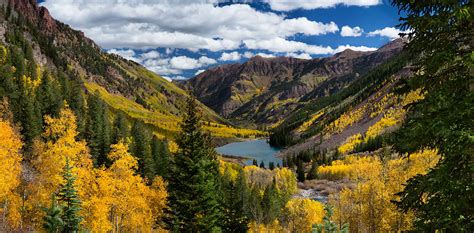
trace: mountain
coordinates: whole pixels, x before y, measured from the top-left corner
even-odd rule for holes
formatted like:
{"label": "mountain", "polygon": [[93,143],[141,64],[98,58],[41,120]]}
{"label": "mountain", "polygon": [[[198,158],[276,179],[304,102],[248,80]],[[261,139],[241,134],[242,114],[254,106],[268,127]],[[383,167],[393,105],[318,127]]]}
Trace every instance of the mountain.
{"label": "mountain", "polygon": [[308,60],[286,57],[264,58],[258,55],[241,64],[227,64],[212,68],[181,84],[186,89],[191,90],[199,100],[223,116],[239,123],[248,124],[274,124],[283,119],[302,102],[310,99],[330,95],[344,88],[375,67],[383,63],[401,51],[403,44],[402,39],[397,39],[375,51],[369,52],[361,52],[348,49],[333,56],[325,58],[319,58]]}
{"label": "mountain", "polygon": [[[19,41],[32,50],[32,58],[41,71],[61,72],[71,79],[77,79],[81,84],[87,95],[93,94],[99,96],[109,106],[113,113],[123,112],[133,119],[138,119],[145,122],[157,132],[163,135],[172,135],[177,132],[179,120],[182,116],[186,98],[189,96],[185,91],[139,64],[116,55],[106,53],[100,47],[82,33],[51,17],[47,9],[38,5],[35,0],[0,0],[3,11],[0,21],[0,40],[2,44],[9,46]],[[208,129],[218,136],[235,136],[238,130],[226,127],[231,124],[203,104],[199,103],[206,121],[214,122],[208,125]],[[224,132],[223,128],[228,130]]]}

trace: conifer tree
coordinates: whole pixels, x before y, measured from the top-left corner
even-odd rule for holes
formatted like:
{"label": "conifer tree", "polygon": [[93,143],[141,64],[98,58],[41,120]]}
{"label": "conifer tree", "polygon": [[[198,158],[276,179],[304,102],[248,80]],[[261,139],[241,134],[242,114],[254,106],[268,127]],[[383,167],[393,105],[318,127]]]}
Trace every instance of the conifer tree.
{"label": "conifer tree", "polygon": [[156,174],[165,178],[169,177],[168,176],[169,166],[169,152],[167,147],[167,143],[164,141],[159,140],[157,136],[155,134],[152,139],[151,152],[155,167],[154,166],[155,172]]}
{"label": "conifer tree", "polygon": [[127,120],[124,113],[120,111],[117,115],[114,121],[113,126],[113,143],[115,144],[119,142],[120,140],[125,139],[128,135],[128,133],[129,129]]}
{"label": "conifer tree", "polygon": [[271,224],[276,218],[280,216],[281,209],[282,207],[279,193],[276,185],[276,181],[277,180],[273,179],[272,184],[265,188],[264,195],[263,194],[262,204],[264,212],[264,223],[267,224]]}
{"label": "conifer tree", "polygon": [[66,157],[66,164],[64,168],[63,175],[65,182],[61,187],[58,194],[58,198],[61,204],[62,208],[62,220],[64,223],[63,232],[78,232],[80,229],[80,225],[82,218],[79,214],[81,202],[78,196],[77,191],[75,187],[75,182],[76,178],[72,172],[72,167],[69,163],[69,159]]}
{"label": "conifer tree", "polygon": [[265,168],[265,165],[263,159],[260,163],[259,167],[261,168]]}
{"label": "conifer tree", "polygon": [[226,232],[247,232],[248,227],[247,227],[249,219],[246,216],[244,207],[247,202],[248,198],[249,192],[245,176],[241,168],[239,172],[236,180],[232,180],[231,176],[226,169],[226,171],[221,178],[221,182],[223,201],[224,214],[222,222],[222,230]]}
{"label": "conifer tree", "polygon": [[219,230],[222,217],[221,201],[218,181],[219,171],[219,166],[214,148],[211,145],[210,135],[202,130],[202,125],[201,116],[195,99],[191,97],[187,100],[187,104],[184,119],[181,125],[181,131],[176,140],[179,147],[177,154],[174,157],[169,182],[169,201],[170,217],[168,221],[169,229],[175,231],[202,232],[207,232]]}
{"label": "conifer tree", "polygon": [[299,182],[304,182],[305,180],[305,175],[303,163],[301,160],[298,160],[296,174],[297,172],[297,178]]}
{"label": "conifer tree", "polygon": [[152,157],[151,152],[150,144],[151,140],[151,133],[146,127],[144,123],[140,121],[135,121],[132,127],[131,131],[132,139],[132,143],[130,148],[132,155],[138,158],[138,169],[140,174],[144,177],[148,178],[149,181],[153,180],[155,173],[155,164]]}
{"label": "conifer tree", "polygon": [[108,160],[107,155],[110,149],[111,142],[110,129],[110,123],[108,117],[108,111],[106,106],[104,102],[98,97],[98,93],[93,95],[89,95],[87,100],[88,108],[88,122],[87,124],[88,128],[87,132],[88,144],[91,150],[91,154],[96,166],[109,165],[110,161]]}
{"label": "conifer tree", "polygon": [[56,198],[56,197],[53,193],[51,200],[51,206],[48,208],[43,209],[45,210],[46,214],[43,219],[44,223],[43,224],[44,229],[49,233],[56,233],[61,232],[62,228],[64,225],[64,223],[61,217],[62,217],[62,211],[61,206],[58,205]]}

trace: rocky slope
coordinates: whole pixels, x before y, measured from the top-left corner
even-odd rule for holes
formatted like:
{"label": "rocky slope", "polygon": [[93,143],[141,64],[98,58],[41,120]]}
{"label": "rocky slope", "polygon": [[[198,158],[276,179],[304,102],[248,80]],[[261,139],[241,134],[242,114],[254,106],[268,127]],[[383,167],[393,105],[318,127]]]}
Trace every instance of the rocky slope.
{"label": "rocky slope", "polygon": [[[47,9],[38,5],[36,0],[0,0],[0,6],[3,10],[0,16],[0,42],[4,44],[8,43],[6,39],[7,34],[20,33],[32,47],[35,62],[39,65],[41,70],[60,70],[70,75],[79,77],[88,93],[96,93],[115,111],[123,111],[133,118],[140,119],[156,128],[161,133],[172,133],[177,130],[177,126],[188,95],[185,91],[135,62],[124,59],[116,55],[106,53],[95,43],[81,32],[73,29],[65,24],[52,18]],[[204,105],[201,104],[205,119],[218,124],[209,124],[212,131],[219,131],[220,124],[229,124],[229,122]]]}
{"label": "rocky slope", "polygon": [[350,84],[369,71],[400,52],[403,46],[403,41],[397,39],[373,52],[362,52],[346,50],[331,57],[308,60],[284,57],[268,58],[257,56],[242,64],[227,64],[210,69],[181,84],[187,89],[191,90],[199,100],[220,114],[237,122],[244,123],[270,124],[275,123],[283,119],[303,101],[318,97],[331,95]]}

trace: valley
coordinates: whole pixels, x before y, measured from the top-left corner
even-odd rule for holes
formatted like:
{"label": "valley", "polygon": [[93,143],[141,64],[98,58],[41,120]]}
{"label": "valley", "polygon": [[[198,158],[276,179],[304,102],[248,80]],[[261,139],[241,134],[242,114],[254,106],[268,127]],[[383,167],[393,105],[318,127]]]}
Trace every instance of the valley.
{"label": "valley", "polygon": [[[0,232],[365,232],[469,232],[474,229],[473,194],[473,68],[474,8],[471,1],[419,2],[399,0],[361,7],[358,1],[325,5],[278,2],[196,3],[138,1],[137,7],[121,1],[85,2],[79,6],[73,1],[0,0]],[[361,9],[371,19],[363,21],[366,30],[340,22],[327,12],[360,14]],[[373,20],[381,11],[387,20]],[[375,25],[387,25],[382,29],[373,29]]]}

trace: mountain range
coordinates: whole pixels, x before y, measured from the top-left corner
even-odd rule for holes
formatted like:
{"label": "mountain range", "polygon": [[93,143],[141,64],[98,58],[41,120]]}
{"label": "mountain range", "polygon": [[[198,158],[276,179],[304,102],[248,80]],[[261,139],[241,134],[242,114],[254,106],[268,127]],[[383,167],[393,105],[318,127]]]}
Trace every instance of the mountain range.
{"label": "mountain range", "polygon": [[288,57],[273,57],[267,58],[256,56],[243,63],[227,64],[209,69],[190,79],[179,83],[183,88],[189,90],[203,103],[221,115],[241,125],[252,126],[264,124],[268,126],[276,124],[287,117],[291,112],[307,101],[312,99],[331,95],[346,87],[377,66],[384,63],[402,50],[404,42],[399,38],[375,51],[367,52],[354,51],[349,49],[329,57],[308,60]]}

